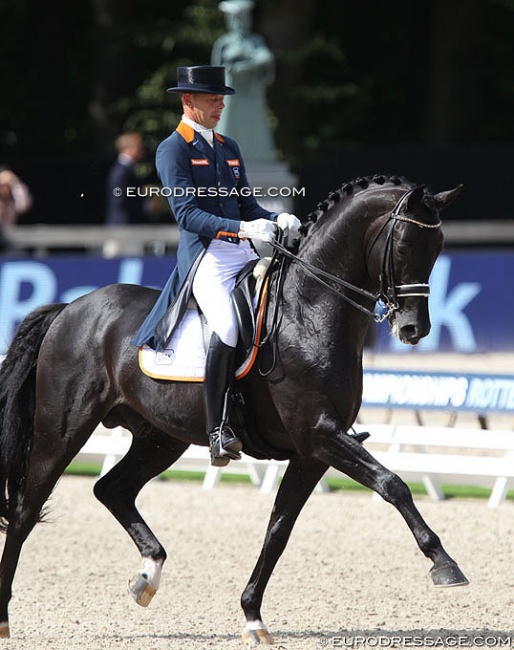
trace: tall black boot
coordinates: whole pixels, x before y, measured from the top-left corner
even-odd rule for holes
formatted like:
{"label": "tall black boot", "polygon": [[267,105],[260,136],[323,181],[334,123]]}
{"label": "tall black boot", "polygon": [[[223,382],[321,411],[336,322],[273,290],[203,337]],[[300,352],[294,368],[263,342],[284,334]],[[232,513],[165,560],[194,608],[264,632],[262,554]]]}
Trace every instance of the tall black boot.
{"label": "tall black boot", "polygon": [[204,386],[204,393],[206,424],[206,430],[209,437],[209,444],[211,455],[211,464],[215,466],[226,466],[230,460],[237,460],[241,458],[242,443],[227,424],[231,390],[235,371],[235,348],[224,344],[215,332],[211,336],[206,362],[206,368]]}

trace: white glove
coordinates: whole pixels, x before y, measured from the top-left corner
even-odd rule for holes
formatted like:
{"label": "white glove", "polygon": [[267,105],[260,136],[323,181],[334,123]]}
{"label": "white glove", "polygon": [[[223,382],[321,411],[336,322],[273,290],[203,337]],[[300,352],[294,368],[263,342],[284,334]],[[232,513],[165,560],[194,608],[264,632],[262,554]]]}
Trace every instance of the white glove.
{"label": "white glove", "polygon": [[293,240],[298,239],[300,234],[299,230],[301,226],[301,222],[295,215],[287,213],[281,213],[277,216],[276,221],[277,225],[286,232],[284,233]]}
{"label": "white glove", "polygon": [[242,221],[240,223],[240,229],[238,234],[239,238],[246,238],[253,239],[270,244],[276,239],[276,227],[275,223],[264,218],[260,218],[250,222]]}

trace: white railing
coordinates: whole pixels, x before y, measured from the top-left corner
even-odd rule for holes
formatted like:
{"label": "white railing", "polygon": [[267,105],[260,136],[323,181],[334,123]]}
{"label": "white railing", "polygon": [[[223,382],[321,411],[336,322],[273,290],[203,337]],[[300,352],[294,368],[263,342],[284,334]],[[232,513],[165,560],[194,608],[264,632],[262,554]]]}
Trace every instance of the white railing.
{"label": "white railing", "polygon": [[[504,431],[401,425],[356,425],[356,431],[369,431],[372,435],[365,445],[377,460],[406,480],[422,482],[431,498],[439,500],[444,498],[441,484],[479,485],[493,488],[487,505],[492,508],[497,507],[504,500],[509,487],[514,486],[514,432]],[[249,476],[253,484],[263,493],[268,493],[277,487],[287,465],[287,461],[260,461],[244,455],[241,461],[230,463],[225,469],[210,466],[208,448],[192,445],[174,465],[172,469],[204,472],[203,489],[213,489],[224,472]],[[88,458],[101,462],[101,475],[106,474],[127,451],[132,439],[131,434],[120,427],[109,431],[100,426],[82,449],[77,458],[82,461]],[[322,491],[327,491],[326,477],[344,477],[336,469],[330,469],[317,487]]]}
{"label": "white railing", "polygon": [[[150,250],[175,250],[178,244],[178,227],[174,224],[136,225],[126,226],[78,225],[19,225],[9,230],[9,238],[19,251],[31,251],[40,256],[65,249],[80,249],[88,253],[103,254],[107,256],[140,255]],[[491,220],[482,222],[444,222],[442,227],[446,245],[499,245],[503,246],[514,245],[514,223],[510,221]]]}
{"label": "white railing", "polygon": [[65,226],[35,225],[19,225],[9,230],[8,238],[19,252],[32,252],[37,256],[43,256],[68,249],[80,250],[86,253],[91,253],[108,257],[119,256],[137,256],[149,251],[154,254],[162,254],[168,250],[176,250],[179,239],[178,227],[174,225],[158,225],[108,226],[69,225]]}

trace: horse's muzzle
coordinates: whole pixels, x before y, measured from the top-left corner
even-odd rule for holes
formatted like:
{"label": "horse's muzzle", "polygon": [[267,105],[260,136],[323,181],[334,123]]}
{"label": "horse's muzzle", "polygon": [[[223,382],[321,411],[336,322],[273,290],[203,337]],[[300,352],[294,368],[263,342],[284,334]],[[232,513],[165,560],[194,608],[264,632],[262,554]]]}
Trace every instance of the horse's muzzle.
{"label": "horse's muzzle", "polygon": [[400,327],[398,331],[398,337],[401,342],[407,344],[416,345],[423,337],[427,336],[430,330],[430,324],[426,327],[421,328],[416,324],[408,324]]}
{"label": "horse's muzzle", "polygon": [[418,304],[416,309],[410,309],[405,311],[399,310],[395,311],[390,323],[393,334],[401,343],[415,345],[423,338],[429,334],[431,326],[428,309],[422,308]]}

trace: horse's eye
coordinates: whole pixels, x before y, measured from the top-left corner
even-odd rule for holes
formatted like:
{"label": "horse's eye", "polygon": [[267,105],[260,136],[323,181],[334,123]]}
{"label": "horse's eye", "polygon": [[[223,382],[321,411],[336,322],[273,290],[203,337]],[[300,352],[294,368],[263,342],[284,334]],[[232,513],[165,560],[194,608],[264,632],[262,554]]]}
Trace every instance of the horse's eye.
{"label": "horse's eye", "polygon": [[412,249],[407,243],[402,241],[403,242],[398,243],[396,250],[396,253],[398,257],[403,259],[407,257],[409,253]]}

